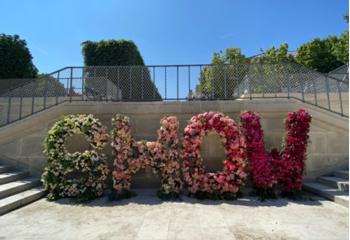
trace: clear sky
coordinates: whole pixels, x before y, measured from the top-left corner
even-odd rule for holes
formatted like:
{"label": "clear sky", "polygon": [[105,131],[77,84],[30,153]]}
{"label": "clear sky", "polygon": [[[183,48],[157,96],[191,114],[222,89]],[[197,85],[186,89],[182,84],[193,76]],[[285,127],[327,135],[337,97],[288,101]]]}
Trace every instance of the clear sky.
{"label": "clear sky", "polygon": [[118,39],[130,39],[136,43],[144,59],[146,64],[174,64],[209,63],[214,52],[230,47],[240,47],[247,56],[258,54],[260,49],[264,49],[287,42],[292,50],[296,49],[299,45],[316,37],[325,37],[329,35],[337,35],[343,32],[348,26],[342,16],[348,12],[348,0],[219,0],[215,1],[199,0],[123,0],[61,0],[57,1],[39,0],[0,0],[0,33],[11,34],[17,34],[26,41],[34,58],[34,63],[41,72],[51,72],[59,68],[72,65],[78,66],[83,64],[80,43],[87,40]]}

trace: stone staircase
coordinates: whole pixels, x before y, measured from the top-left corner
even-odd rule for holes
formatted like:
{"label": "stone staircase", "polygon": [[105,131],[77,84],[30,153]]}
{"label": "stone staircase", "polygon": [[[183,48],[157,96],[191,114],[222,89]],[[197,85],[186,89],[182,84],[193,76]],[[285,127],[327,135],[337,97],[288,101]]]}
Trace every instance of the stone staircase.
{"label": "stone staircase", "polygon": [[348,208],[349,208],[349,171],[347,167],[346,169],[334,171],[331,175],[323,176],[316,179],[316,181],[305,182],[303,185],[303,189],[321,196],[327,199],[331,200]]}
{"label": "stone staircase", "polygon": [[41,184],[40,178],[36,177],[31,177],[29,172],[16,170],[8,166],[0,165],[0,215],[2,215],[17,208],[21,207],[28,204],[41,198],[46,194]]}

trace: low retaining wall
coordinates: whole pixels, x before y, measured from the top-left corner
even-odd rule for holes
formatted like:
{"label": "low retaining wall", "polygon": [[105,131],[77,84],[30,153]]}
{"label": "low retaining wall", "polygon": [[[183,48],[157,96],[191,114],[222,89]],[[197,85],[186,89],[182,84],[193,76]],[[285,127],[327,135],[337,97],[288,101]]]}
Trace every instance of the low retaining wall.
{"label": "low retaining wall", "polygon": [[[265,135],[265,141],[268,149],[275,147],[281,149],[282,139],[285,133],[284,128],[284,121],[289,111],[294,111],[302,107],[313,115],[310,134],[310,142],[307,153],[306,172],[306,178],[313,178],[331,171],[348,163],[349,144],[348,139],[348,119],[292,99],[261,99],[257,100],[215,101],[169,102],[131,103],[101,102],[67,102],[1,128],[0,129],[0,158],[4,161],[17,166],[28,169],[34,174],[40,174],[46,163],[45,157],[42,153],[42,143],[48,131],[57,120],[65,114],[92,113],[111,130],[111,119],[117,113],[126,114],[131,118],[132,132],[136,140],[146,139],[151,141],[156,140],[160,119],[166,115],[176,115],[180,123],[179,137],[182,137],[183,130],[189,120],[193,115],[210,110],[223,112],[238,123],[239,114],[245,110],[257,111],[262,116],[262,124]],[[217,170],[221,169],[224,156],[224,150],[220,143],[216,134],[209,134],[203,141],[201,149],[207,170]],[[144,171],[136,174],[133,183],[136,187],[153,187],[158,185],[158,178],[148,168]],[[86,140],[81,141],[79,135],[67,140],[67,146],[70,151],[82,150],[86,149]],[[109,145],[104,150],[111,164],[113,159]]]}

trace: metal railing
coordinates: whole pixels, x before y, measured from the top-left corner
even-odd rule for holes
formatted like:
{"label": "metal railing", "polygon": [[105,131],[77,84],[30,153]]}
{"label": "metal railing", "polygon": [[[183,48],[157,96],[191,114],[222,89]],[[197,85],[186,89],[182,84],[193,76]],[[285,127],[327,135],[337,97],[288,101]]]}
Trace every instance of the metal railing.
{"label": "metal railing", "polygon": [[193,101],[216,100],[232,100],[246,98],[250,99],[261,98],[293,98],[338,114],[342,116],[348,117],[348,70],[341,80],[329,74],[322,74],[295,63],[284,63],[282,64],[231,64],[215,65],[207,64],[173,65],[133,66],[102,66],[80,67],[65,67],[42,78],[36,79],[23,79],[23,84],[18,84],[17,79],[13,88],[10,88],[12,79],[0,79],[0,86],[7,86],[6,90],[0,88],[0,126],[13,122],[64,102],[71,101]]}

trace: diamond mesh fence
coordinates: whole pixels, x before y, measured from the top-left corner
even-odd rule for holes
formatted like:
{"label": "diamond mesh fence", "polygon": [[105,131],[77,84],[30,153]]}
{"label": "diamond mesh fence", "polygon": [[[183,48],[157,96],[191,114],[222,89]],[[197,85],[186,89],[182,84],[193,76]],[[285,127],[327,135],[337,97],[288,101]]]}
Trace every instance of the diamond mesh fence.
{"label": "diamond mesh fence", "polygon": [[348,64],[327,74],[317,72],[295,63],[265,64],[254,64],[238,63],[234,64],[210,65],[206,64],[188,65],[123,66],[100,66],[78,67],[66,67],[42,78],[34,79],[0,79],[0,125],[4,125],[66,101],[193,101],[216,100],[232,100],[246,98],[252,99],[259,98],[293,98],[348,117]]}

